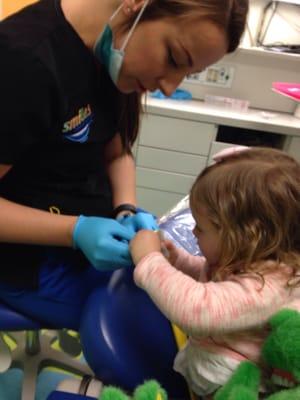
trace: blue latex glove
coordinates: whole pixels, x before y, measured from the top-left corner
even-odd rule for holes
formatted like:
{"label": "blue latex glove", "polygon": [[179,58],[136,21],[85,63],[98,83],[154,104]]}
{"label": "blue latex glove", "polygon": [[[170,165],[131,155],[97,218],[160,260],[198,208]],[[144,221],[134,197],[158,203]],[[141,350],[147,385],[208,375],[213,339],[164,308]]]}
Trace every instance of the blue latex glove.
{"label": "blue latex glove", "polygon": [[159,90],[155,90],[155,91],[150,93],[150,97],[161,99],[166,99],[168,98],[176,100],[188,100],[192,99],[192,95],[189,91],[177,88],[170,96],[166,96]]}
{"label": "blue latex glove", "polygon": [[117,269],[121,267],[128,267],[132,265],[132,261],[129,250],[129,241],[133,238],[134,234],[131,230],[123,226],[117,221],[113,219],[98,217],[86,217],[81,215],[76,222],[73,233],[73,239],[74,247],[80,249],[95,268],[104,271]]}
{"label": "blue latex glove", "polygon": [[158,230],[158,226],[156,220],[156,218],[151,214],[147,212],[143,211],[141,211],[136,214],[122,217],[118,219],[121,225],[127,228],[131,231],[129,232],[134,235],[140,230],[143,229],[154,230]]}

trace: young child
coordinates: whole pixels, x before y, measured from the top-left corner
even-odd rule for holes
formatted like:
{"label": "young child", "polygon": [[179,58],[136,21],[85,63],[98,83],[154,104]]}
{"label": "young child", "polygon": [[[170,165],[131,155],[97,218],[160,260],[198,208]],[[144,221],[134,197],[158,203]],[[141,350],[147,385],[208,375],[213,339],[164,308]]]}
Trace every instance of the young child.
{"label": "young child", "polygon": [[189,335],[188,343],[178,354],[173,368],[184,376],[193,392],[201,397],[213,394],[219,386],[224,384],[241,361],[247,359],[260,363],[260,351],[262,343],[268,332],[267,319],[281,308],[294,308],[300,311],[300,164],[282,151],[264,148],[256,148],[234,153],[204,170],[194,182],[190,195],[190,207],[196,223],[194,232],[204,257],[193,256],[169,243],[165,244],[170,254],[168,261],[162,254],[159,236],[153,232],[144,230],[139,232],[131,242],[131,253],[136,266],[134,276],[136,284],[145,290],[164,314]]}

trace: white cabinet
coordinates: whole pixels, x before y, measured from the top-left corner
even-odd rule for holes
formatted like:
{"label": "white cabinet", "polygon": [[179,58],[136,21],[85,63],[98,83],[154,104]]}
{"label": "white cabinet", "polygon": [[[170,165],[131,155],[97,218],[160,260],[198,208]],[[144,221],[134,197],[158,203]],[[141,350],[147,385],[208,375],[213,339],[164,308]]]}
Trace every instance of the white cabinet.
{"label": "white cabinet", "polygon": [[199,171],[204,168],[206,164],[207,158],[206,156],[199,156],[192,154],[178,152],[150,147],[142,146],[140,144],[139,149],[137,156],[137,164],[142,167],[158,169],[167,171],[171,172],[180,173],[191,175],[195,175],[196,171]]}
{"label": "white cabinet", "polygon": [[180,195],[172,192],[170,192],[155,190],[143,187],[137,187],[138,204],[158,217],[162,216],[167,210],[169,210],[184,197],[181,193]]}
{"label": "white cabinet", "polygon": [[194,154],[201,155],[207,155],[209,151],[211,141],[215,138],[217,130],[217,125],[195,121],[150,114],[143,116],[139,145],[141,145]]}
{"label": "white cabinet", "polygon": [[298,137],[290,136],[289,139],[286,144],[285,150],[293,157],[299,162],[300,162],[300,137]]}
{"label": "white cabinet", "polygon": [[196,100],[178,102],[170,99],[163,100],[148,98],[147,103],[148,112],[142,119],[140,134],[138,138],[134,153],[137,166],[137,186],[138,204],[159,216],[163,214],[188,193],[195,178],[206,166],[212,164],[212,156],[218,151],[231,146],[235,142],[246,145],[259,145],[283,148],[290,154],[300,161],[300,119],[288,113],[277,112],[269,118],[264,110],[250,109],[244,113],[215,107],[204,102]]}
{"label": "white cabinet", "polygon": [[[178,113],[179,116],[160,115],[159,111],[153,112],[143,116],[140,133],[137,144],[135,153],[137,168],[137,193],[139,205],[159,216],[163,215],[188,193],[195,178],[206,166],[211,164],[213,155],[224,148],[232,146],[232,143],[222,142],[223,138],[220,127],[217,139],[218,124],[194,120],[190,114],[187,120],[184,113]],[[300,160],[300,136],[283,133],[279,129],[273,129],[278,136],[279,145],[298,160]],[[244,145],[251,145],[251,134],[248,138],[248,122],[239,126],[241,122],[237,120],[237,128],[241,129]],[[260,141],[268,143],[266,136],[270,135],[269,131],[254,131]]]}
{"label": "white cabinet", "polygon": [[137,179],[137,188],[138,204],[158,216],[162,215],[188,193],[195,178],[206,165],[210,151],[211,143],[215,140],[217,132],[217,126],[213,124],[177,118],[172,118],[155,114],[148,114],[143,116],[140,134],[136,151]]}

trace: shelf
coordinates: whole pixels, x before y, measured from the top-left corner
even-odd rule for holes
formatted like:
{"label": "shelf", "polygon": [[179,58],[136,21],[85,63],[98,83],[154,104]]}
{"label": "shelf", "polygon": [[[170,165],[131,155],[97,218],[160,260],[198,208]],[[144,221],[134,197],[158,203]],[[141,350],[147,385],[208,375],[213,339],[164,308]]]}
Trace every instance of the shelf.
{"label": "shelf", "polygon": [[277,60],[281,59],[300,62],[300,54],[294,53],[286,53],[273,51],[264,49],[260,47],[248,47],[240,46],[237,51],[238,53],[257,56],[262,57],[266,57],[273,58]]}

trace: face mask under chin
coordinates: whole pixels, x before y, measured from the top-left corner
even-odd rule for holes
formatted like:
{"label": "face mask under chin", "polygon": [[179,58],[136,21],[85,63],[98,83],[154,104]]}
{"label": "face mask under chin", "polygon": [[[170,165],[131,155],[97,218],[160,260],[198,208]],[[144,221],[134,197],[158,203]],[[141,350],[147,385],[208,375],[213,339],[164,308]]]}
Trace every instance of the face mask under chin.
{"label": "face mask under chin", "polygon": [[139,12],[135,20],[122,45],[121,49],[115,49],[113,42],[113,34],[111,26],[109,24],[112,20],[119,12],[123,6],[123,4],[121,4],[111,17],[109,21],[105,26],[103,30],[96,41],[94,48],[94,52],[95,56],[101,64],[105,66],[112,80],[116,86],[118,82],[125,55],[125,48],[129,40],[132,35],[137,24],[140,19],[149,0],[146,0]]}

